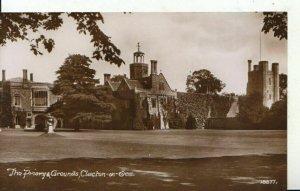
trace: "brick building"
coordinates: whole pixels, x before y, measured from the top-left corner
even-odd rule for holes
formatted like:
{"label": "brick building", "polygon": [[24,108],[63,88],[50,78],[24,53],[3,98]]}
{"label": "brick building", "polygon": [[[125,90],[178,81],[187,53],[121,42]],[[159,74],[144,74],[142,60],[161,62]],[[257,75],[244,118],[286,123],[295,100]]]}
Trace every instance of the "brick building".
{"label": "brick building", "polygon": [[252,69],[252,61],[248,59],[248,76],[247,91],[247,95],[253,94],[254,93],[258,93],[262,98],[263,105],[270,108],[274,102],[279,101],[279,64],[277,63],[272,63],[272,68],[273,69],[269,70],[268,61],[260,61],[258,65],[254,65],[253,70]]}
{"label": "brick building", "polygon": [[[116,98],[122,101],[126,111],[131,112],[130,119],[122,119],[122,125],[129,129],[168,129],[169,127],[167,117],[168,113],[164,107],[167,103],[173,101],[177,96],[177,92],[172,90],[163,74],[157,72],[157,60],[151,60],[151,67],[150,74],[148,74],[148,64],[144,62],[144,53],[140,51],[139,46],[138,47],[138,51],[133,54],[133,62],[130,66],[130,79],[125,76],[118,76],[118,79],[111,79],[111,74],[104,74],[104,85],[110,88]],[[123,110],[122,113],[127,112]]]}
{"label": "brick building", "polygon": [[2,80],[0,83],[0,113],[1,111],[0,126],[3,127],[31,127],[33,128],[38,126],[42,127],[42,128],[46,126],[47,115],[46,110],[49,106],[57,101],[58,97],[53,95],[50,90],[53,84],[41,82],[37,82],[33,80],[33,75],[31,72],[29,80],[28,77],[27,70],[23,70],[23,77],[14,78],[10,79],[6,79],[5,70],[2,70]]}

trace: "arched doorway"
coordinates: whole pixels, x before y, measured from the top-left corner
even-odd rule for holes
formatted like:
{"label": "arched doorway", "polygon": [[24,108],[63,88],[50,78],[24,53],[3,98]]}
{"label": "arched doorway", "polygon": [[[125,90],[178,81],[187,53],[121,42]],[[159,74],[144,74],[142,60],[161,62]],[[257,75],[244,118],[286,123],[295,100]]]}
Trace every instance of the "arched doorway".
{"label": "arched doorway", "polygon": [[34,120],[35,128],[36,130],[40,131],[44,131],[46,129],[47,125],[47,117],[44,115],[37,115]]}
{"label": "arched doorway", "polygon": [[54,120],[56,121],[56,122],[54,126],[56,126],[53,128],[57,129],[55,128],[63,128],[63,120],[59,118]]}

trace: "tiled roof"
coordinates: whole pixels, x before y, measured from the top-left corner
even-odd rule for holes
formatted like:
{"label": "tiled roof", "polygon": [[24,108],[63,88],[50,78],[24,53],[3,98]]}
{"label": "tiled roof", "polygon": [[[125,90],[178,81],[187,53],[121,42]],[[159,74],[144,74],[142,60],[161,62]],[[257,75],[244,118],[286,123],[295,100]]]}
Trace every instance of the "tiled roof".
{"label": "tiled roof", "polygon": [[134,89],[135,88],[139,89],[143,89],[143,87],[141,83],[137,80],[133,80],[127,79],[124,78],[128,85],[130,89]]}

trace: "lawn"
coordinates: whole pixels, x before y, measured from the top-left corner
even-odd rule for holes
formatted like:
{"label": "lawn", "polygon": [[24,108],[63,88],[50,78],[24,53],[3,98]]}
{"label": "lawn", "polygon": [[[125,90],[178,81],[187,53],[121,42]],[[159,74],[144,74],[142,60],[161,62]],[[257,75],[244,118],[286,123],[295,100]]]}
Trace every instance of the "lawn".
{"label": "lawn", "polygon": [[[287,179],[286,181],[287,167],[286,156],[287,150],[286,131],[246,131],[236,130],[232,131],[220,130],[165,130],[143,131],[108,131],[84,130],[80,132],[58,132],[53,135],[49,135],[38,132],[25,132],[21,130],[12,130],[4,129],[0,134],[0,178],[1,190],[113,190],[153,190],[157,189],[166,190],[250,190],[258,191],[273,190],[286,190]],[[42,176],[53,171],[64,174],[69,172],[68,176]],[[92,177],[97,171],[99,176]],[[9,175],[15,168],[15,174]],[[24,177],[25,171],[30,173]]]}

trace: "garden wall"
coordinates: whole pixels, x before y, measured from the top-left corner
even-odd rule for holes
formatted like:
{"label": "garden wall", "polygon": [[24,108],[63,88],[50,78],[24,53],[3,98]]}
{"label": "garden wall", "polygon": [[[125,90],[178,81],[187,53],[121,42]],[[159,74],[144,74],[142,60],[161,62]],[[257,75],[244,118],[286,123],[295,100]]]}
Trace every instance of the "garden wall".
{"label": "garden wall", "polygon": [[177,95],[177,104],[176,104],[178,112],[184,116],[185,120],[189,114],[191,114],[195,117],[196,121],[197,128],[204,128],[204,126],[208,117],[221,118],[225,118],[230,108],[233,101],[233,98],[230,96],[210,95],[195,93],[190,93],[178,92]]}

